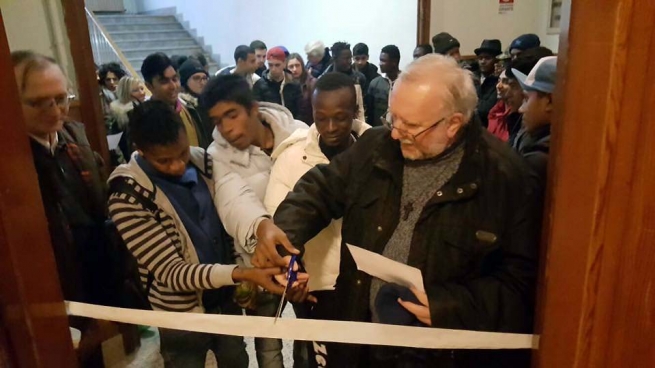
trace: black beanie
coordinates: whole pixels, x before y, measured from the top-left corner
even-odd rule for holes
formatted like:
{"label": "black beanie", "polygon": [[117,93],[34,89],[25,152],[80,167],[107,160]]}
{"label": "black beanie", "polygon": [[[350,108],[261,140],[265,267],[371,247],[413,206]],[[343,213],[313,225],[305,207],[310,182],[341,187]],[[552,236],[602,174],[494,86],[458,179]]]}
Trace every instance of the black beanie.
{"label": "black beanie", "polygon": [[436,35],[432,38],[433,47],[434,49],[434,53],[445,55],[447,54],[447,52],[456,47],[460,47],[459,41],[447,32],[443,32]]}
{"label": "black beanie", "polygon": [[188,79],[195,74],[202,73],[208,76],[208,74],[200,62],[193,58],[189,58],[179,67],[178,71],[180,78],[181,85],[186,89],[187,87],[187,83]]}

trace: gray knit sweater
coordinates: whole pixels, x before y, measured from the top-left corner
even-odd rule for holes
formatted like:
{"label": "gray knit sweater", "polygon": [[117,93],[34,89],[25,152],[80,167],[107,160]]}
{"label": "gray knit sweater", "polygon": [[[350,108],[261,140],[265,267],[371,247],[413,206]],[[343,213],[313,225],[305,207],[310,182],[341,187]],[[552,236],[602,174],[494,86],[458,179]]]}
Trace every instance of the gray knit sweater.
{"label": "gray knit sweater", "polygon": [[[399,222],[393,234],[384,249],[383,256],[398,262],[406,264],[408,259],[414,229],[426,204],[435,194],[455,173],[458,169],[464,153],[464,145],[460,143],[459,145],[444,155],[434,159],[418,161],[407,161],[404,166],[403,175],[403,182]],[[374,307],[378,292],[384,281],[373,277],[370,292],[370,306],[374,322],[380,322]]]}

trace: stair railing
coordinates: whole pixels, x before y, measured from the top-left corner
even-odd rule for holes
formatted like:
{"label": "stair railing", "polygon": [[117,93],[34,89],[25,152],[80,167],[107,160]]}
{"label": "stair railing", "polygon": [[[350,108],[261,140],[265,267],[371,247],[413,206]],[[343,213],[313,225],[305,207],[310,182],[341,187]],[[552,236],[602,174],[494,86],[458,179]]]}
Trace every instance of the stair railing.
{"label": "stair railing", "polygon": [[127,71],[132,76],[138,77],[139,75],[131,64],[112,39],[104,27],[90,10],[85,7],[89,29],[89,33],[95,62],[99,65],[111,62],[116,62],[122,65],[123,69]]}

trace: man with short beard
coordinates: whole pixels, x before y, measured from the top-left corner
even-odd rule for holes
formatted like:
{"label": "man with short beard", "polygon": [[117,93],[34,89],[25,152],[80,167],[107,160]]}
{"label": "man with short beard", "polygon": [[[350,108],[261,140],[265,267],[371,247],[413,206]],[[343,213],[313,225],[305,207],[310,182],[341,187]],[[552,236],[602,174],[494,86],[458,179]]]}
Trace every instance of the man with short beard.
{"label": "man with short beard", "polygon": [[[523,160],[507,146],[482,129],[475,113],[477,97],[470,72],[460,68],[453,59],[437,55],[427,55],[415,61],[401,73],[391,93],[387,128],[371,128],[349,149],[333,158],[329,164],[316,166],[301,178],[277,209],[274,218],[276,225],[285,232],[293,247],[258,244],[253,261],[255,266],[288,265],[285,255],[297,254],[301,261],[305,244],[335,219],[343,218],[342,237],[343,241],[421,270],[425,292],[405,289],[392,300],[392,307],[409,312],[414,325],[439,328],[501,332],[532,333],[541,213],[537,183]],[[529,367],[530,351],[447,351],[401,348],[393,349],[334,343],[315,342],[314,347],[320,366],[337,367]],[[378,312],[376,298],[390,284],[359,271],[348,247],[341,246],[340,276],[336,284],[336,305],[315,304],[316,311],[337,320],[390,323],[387,315]]]}

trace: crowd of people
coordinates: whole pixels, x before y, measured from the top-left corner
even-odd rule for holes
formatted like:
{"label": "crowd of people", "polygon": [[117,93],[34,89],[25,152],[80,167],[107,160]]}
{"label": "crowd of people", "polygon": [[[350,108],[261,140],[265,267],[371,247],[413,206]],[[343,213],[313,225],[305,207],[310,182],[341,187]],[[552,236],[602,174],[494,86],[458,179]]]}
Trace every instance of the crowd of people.
{"label": "crowd of people", "polygon": [[[205,56],[150,54],[140,68],[143,79],[128,75],[116,62],[98,67],[100,94],[108,134],[124,133],[118,148],[112,153],[111,175],[104,177],[104,163],[90,147],[82,124],[68,120],[68,82],[61,67],[51,58],[28,51],[15,51],[12,58],[64,296],[67,300],[173,312],[276,316],[291,254],[298,255],[298,278],[285,295],[298,318],[355,321],[498,332],[531,333],[533,324],[543,194],[546,181],[557,58],[532,34],[518,36],[505,51],[499,40],[485,39],[475,51],[475,58],[463,60],[458,39],[445,32],[433,36],[431,45],[418,45],[411,56],[415,60],[401,71],[399,47],[390,44],[379,50],[379,67],[372,63],[366,43],[337,42],[329,48],[321,41],[308,42],[302,55],[281,46],[269,48],[260,40],[235,47],[233,64],[210,76]],[[293,346],[294,367],[528,367],[530,351],[431,350],[298,341]],[[248,367],[243,337],[160,329],[160,350],[166,367],[204,367],[207,350],[213,350],[221,367]],[[346,242],[422,270],[425,291],[393,284],[359,271]],[[254,343],[259,367],[283,367],[282,340],[257,338]]]}

